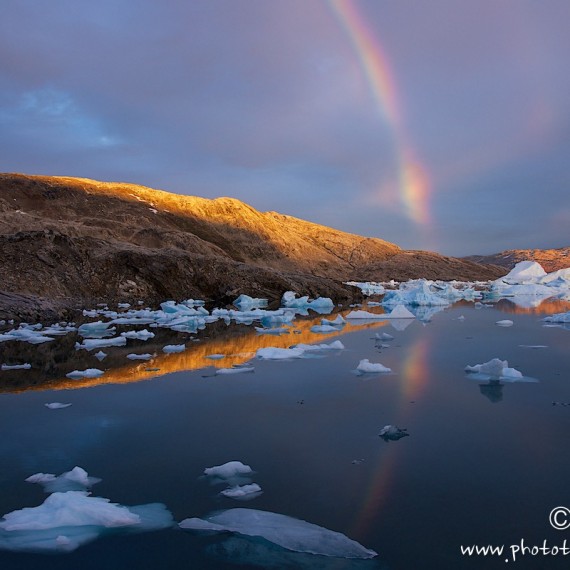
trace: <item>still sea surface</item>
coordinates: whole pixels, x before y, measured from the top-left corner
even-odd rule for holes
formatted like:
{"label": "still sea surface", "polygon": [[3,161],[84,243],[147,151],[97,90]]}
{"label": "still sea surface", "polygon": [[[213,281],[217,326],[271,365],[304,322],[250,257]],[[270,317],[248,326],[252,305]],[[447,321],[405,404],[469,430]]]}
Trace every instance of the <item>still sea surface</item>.
{"label": "still sea surface", "polygon": [[[529,310],[503,300],[493,307],[482,308],[463,302],[434,315],[429,322],[411,321],[400,331],[386,322],[346,327],[341,334],[325,335],[308,332],[322,317],[293,323],[300,335],[257,335],[252,327],[232,325],[231,331],[202,330],[181,354],[160,355],[150,362],[128,362],[126,352],[146,352],[146,344],[138,340],[128,350],[108,347],[109,361],[100,363],[89,353],[81,350],[82,366],[109,369],[100,379],[72,381],[52,371],[65,364],[65,352],[46,345],[22,347],[24,361],[41,354],[33,370],[0,372],[0,514],[41,504],[47,498],[41,486],[23,481],[36,472],[60,474],[78,465],[102,481],[92,487],[93,494],[127,506],[163,502],[177,521],[232,507],[252,508],[289,515],[342,533],[380,554],[372,560],[349,560],[289,552],[262,540],[229,535],[200,536],[175,528],[141,534],[104,536],[70,553],[51,555],[0,550],[1,570],[96,570],[281,568],[431,570],[515,568],[524,569],[570,568],[570,556],[525,553],[513,559],[511,545],[562,547],[565,539],[570,547],[570,530],[554,530],[548,515],[557,506],[570,507],[570,404],[570,355],[570,329],[543,326],[545,314],[570,310],[570,304],[548,302]],[[253,361],[254,373],[214,376],[214,367],[246,363],[260,346],[288,346],[300,342],[330,342],[339,338],[346,348],[313,358],[284,361]],[[205,468],[234,460],[250,465],[263,493],[248,503],[220,496],[223,485],[214,485],[202,476]],[[497,356],[536,382],[497,382],[472,379],[464,366],[487,362]],[[365,358],[393,369],[391,374],[355,375],[356,365]],[[503,555],[462,555],[461,546],[504,546]],[[407,430],[409,437],[385,442],[377,433],[388,423]],[[72,403],[67,409],[48,410],[45,402]],[[388,332],[394,340],[377,342],[374,334]],[[212,361],[204,357],[214,353],[227,354],[226,360]],[[502,318],[514,321],[510,328],[495,325]]]}

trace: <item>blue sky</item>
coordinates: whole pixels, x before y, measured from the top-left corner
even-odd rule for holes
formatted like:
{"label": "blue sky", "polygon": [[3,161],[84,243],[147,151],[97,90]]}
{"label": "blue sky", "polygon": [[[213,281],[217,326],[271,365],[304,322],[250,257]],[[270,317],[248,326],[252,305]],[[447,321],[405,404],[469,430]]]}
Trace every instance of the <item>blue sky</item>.
{"label": "blue sky", "polygon": [[570,220],[570,42],[570,3],[565,0],[480,0],[476,2],[384,0],[342,0],[365,24],[366,32],[388,64],[407,141],[421,161],[427,180],[423,220],[410,215],[399,181],[397,134],[374,92],[362,58],[328,0],[100,0],[3,0],[0,24],[0,171],[73,176],[137,183],[174,192],[209,197],[234,196],[261,210],[274,210],[363,235],[380,237],[411,249],[431,248],[452,255],[490,253],[509,248],[569,246]]}

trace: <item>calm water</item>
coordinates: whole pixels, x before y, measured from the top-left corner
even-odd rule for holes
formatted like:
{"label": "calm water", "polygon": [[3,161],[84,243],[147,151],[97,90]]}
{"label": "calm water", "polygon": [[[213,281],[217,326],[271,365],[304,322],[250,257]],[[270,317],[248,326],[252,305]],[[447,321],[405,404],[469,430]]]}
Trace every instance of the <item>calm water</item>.
{"label": "calm water", "polygon": [[[278,339],[256,336],[243,327],[230,336],[190,343],[186,354],[161,357],[156,364],[131,364],[105,376],[123,384],[85,382],[82,389],[68,389],[74,382],[52,382],[53,390],[28,389],[14,394],[9,390],[26,383],[2,381],[5,392],[0,395],[0,514],[42,503],[46,496],[40,486],[23,482],[33,472],[63,473],[78,465],[103,481],[93,487],[93,494],[124,505],[163,502],[178,521],[224,508],[249,507],[290,515],[343,533],[380,554],[372,561],[349,561],[289,553],[263,542],[228,536],[201,537],[176,529],[137,535],[104,537],[69,554],[45,555],[0,551],[0,569],[120,569],[245,568],[420,569],[504,568],[506,557],[461,557],[460,545],[519,545],[522,538],[528,546],[570,542],[570,531],[554,531],[548,521],[549,512],[558,505],[570,506],[570,408],[551,402],[570,402],[570,330],[543,327],[538,312],[505,314],[514,307],[504,302],[498,308],[476,309],[467,304],[438,313],[427,325],[416,320],[401,332],[387,324],[352,328],[343,336],[300,334]],[[285,361],[255,361],[255,373],[214,377],[203,355],[216,352],[240,354],[223,365],[245,361],[258,344],[285,346],[301,341],[341,339],[347,349],[319,358]],[[251,465],[264,494],[248,503],[238,502],[217,495],[224,486],[212,486],[200,476],[205,468],[232,460]],[[464,366],[485,362],[496,356],[540,382],[495,385],[467,378]],[[570,568],[570,557],[527,556],[506,567],[529,568]],[[394,369],[391,375],[356,376],[352,371],[363,357]],[[408,429],[409,437],[386,443],[377,434],[386,423]],[[388,348],[375,348],[375,332],[388,332],[395,337]],[[44,402],[72,402],[66,410],[47,410]],[[504,329],[493,323],[508,317],[515,325]],[[98,365],[93,356],[81,355],[90,366]],[[26,377],[27,371],[16,371],[9,378]],[[525,348],[518,345],[548,345],[542,349]],[[160,372],[146,372],[148,366],[160,367]]]}

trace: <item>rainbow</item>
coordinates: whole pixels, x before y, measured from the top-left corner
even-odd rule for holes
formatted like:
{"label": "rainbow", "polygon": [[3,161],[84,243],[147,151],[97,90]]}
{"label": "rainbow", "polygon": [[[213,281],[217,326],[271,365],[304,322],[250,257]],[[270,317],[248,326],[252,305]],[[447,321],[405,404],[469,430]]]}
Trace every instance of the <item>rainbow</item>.
{"label": "rainbow", "polygon": [[431,221],[429,202],[430,192],[430,184],[427,171],[418,158],[406,135],[395,81],[384,49],[369,27],[357,8],[355,0],[327,0],[336,18],[349,37],[358,57],[365,76],[375,99],[393,133],[398,157],[398,168],[399,174],[398,187],[405,213],[412,221],[421,226],[427,227]]}

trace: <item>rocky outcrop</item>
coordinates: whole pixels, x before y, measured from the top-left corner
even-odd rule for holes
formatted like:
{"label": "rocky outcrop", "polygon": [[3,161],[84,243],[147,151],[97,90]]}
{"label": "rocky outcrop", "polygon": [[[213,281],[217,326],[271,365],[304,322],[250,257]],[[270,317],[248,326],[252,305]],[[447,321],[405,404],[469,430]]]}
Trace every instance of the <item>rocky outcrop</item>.
{"label": "rocky outcrop", "polygon": [[0,174],[0,290],[0,318],[13,314],[20,296],[26,313],[45,310],[60,312],[62,307],[72,308],[97,302],[134,301],[153,303],[167,299],[200,298],[230,300],[241,293],[278,299],[285,290],[292,289],[304,294],[330,296],[338,300],[349,299],[356,292],[341,282],[351,280],[399,280],[421,277],[448,279],[485,279],[497,277],[505,272],[498,268],[450,258],[427,252],[405,252],[396,245],[377,238],[365,238],[273,212],[260,212],[233,198],[208,199],[177,195],[132,184],[108,183],[76,178]]}
{"label": "rocky outcrop", "polygon": [[534,261],[540,263],[547,273],[570,267],[570,247],[552,249],[525,249],[507,250],[499,253],[488,255],[476,255],[465,257],[464,259],[478,263],[489,264],[493,264],[511,270],[519,261]]}

